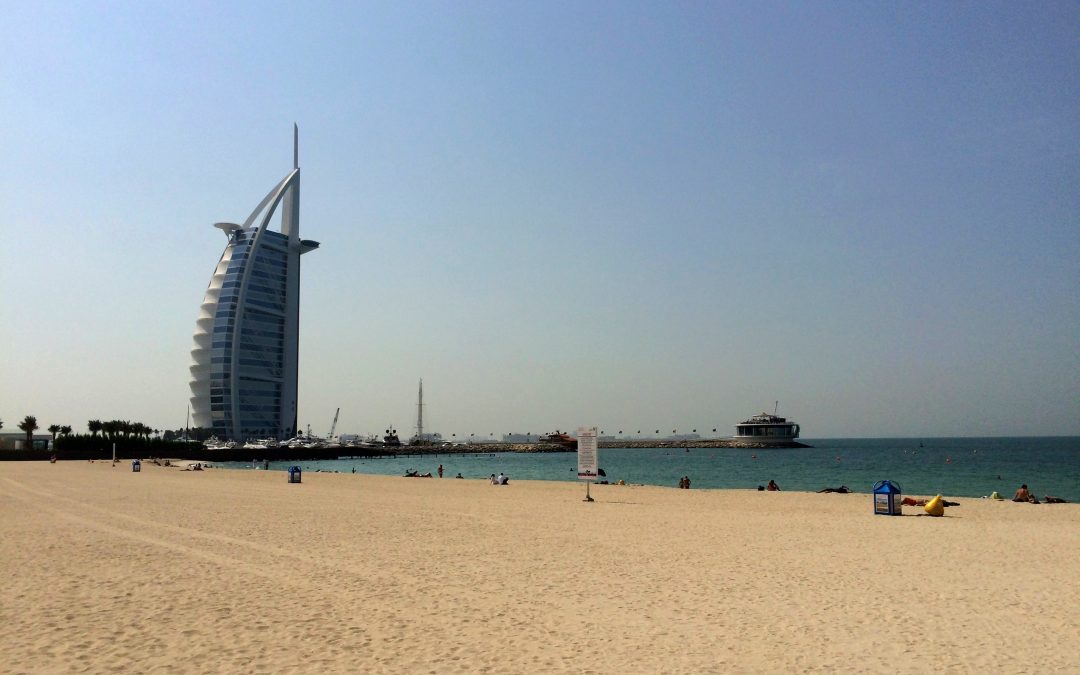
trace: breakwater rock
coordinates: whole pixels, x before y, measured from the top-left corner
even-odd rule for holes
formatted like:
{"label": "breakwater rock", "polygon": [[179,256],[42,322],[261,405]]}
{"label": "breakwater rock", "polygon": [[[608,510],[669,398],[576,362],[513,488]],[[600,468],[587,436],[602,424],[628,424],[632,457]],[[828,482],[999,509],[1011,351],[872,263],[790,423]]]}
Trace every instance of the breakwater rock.
{"label": "breakwater rock", "polygon": [[[452,445],[426,445],[362,448],[333,445],[310,449],[281,448],[261,449],[220,449],[200,452],[188,458],[206,461],[250,461],[254,458],[274,461],[355,458],[468,455],[504,453],[519,453],[576,452],[576,448],[554,443],[516,443],[489,442]],[[732,448],[755,449],[780,448],[803,448],[811,446],[796,442],[780,443],[759,443],[728,439],[669,440],[654,439],[640,439],[617,441],[600,441],[599,448]]]}
{"label": "breakwater rock", "polygon": [[[473,454],[520,453],[576,452],[576,447],[553,443],[517,443],[487,442],[444,446],[428,445],[378,449],[379,454],[396,456]],[[638,439],[617,441],[600,441],[597,445],[601,448],[732,448],[755,449],[782,448],[806,448],[811,446],[797,442],[769,443],[725,439],[666,440],[658,439]],[[342,457],[352,456],[355,449],[341,447]],[[334,450],[330,447],[324,450]]]}
{"label": "breakwater rock", "polygon": [[[365,448],[350,446],[328,445],[315,448],[208,448],[196,443],[177,444],[149,451],[145,448],[118,448],[116,455],[119,460],[144,459],[158,455],[212,463],[231,462],[306,460],[330,460],[342,458],[371,458],[409,456],[466,455],[504,453],[576,452],[576,448],[554,443],[516,443],[488,442],[451,445],[386,446]],[[805,448],[810,446],[798,442],[776,443],[761,443],[730,439],[665,440],[660,439],[633,439],[635,440],[599,441],[599,448],[735,448],[755,449],[778,448]],[[38,450],[6,451],[0,454],[0,460],[44,461],[55,455],[59,460],[106,460],[112,458],[112,451],[104,448],[65,448],[54,451]]]}
{"label": "breakwater rock", "polygon": [[601,441],[598,447],[605,448],[734,448],[757,449],[780,448],[806,448],[813,447],[796,441],[782,442],[754,442],[737,439],[708,439],[674,440],[647,439],[643,440]]}
{"label": "breakwater rock", "polygon": [[[396,448],[378,448],[379,454],[402,456],[421,455],[485,454],[513,452],[518,453],[576,452],[576,447],[552,443],[516,443],[488,442],[442,446],[431,445],[415,446],[403,446]],[[811,446],[796,441],[775,443],[755,442],[732,439],[699,439],[687,440],[636,439],[632,440],[605,440],[598,443],[599,448],[739,448],[746,449],[807,448]],[[353,448],[341,448],[342,457],[352,456]],[[323,450],[330,451],[334,447],[328,447]]]}

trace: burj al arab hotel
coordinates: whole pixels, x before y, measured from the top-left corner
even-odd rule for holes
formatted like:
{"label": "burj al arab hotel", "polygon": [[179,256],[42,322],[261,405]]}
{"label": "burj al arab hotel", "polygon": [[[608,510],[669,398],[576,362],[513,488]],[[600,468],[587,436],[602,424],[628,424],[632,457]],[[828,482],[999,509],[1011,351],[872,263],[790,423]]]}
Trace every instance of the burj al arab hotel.
{"label": "burj al arab hotel", "polygon": [[[196,323],[190,375],[192,421],[194,426],[212,430],[221,439],[272,438],[290,438],[297,432],[297,411],[300,255],[319,247],[317,242],[299,239],[300,170],[298,160],[298,130],[294,124],[293,168],[259,203],[243,224],[216,223],[228,240],[207,287]],[[280,211],[278,231],[269,228]]]}

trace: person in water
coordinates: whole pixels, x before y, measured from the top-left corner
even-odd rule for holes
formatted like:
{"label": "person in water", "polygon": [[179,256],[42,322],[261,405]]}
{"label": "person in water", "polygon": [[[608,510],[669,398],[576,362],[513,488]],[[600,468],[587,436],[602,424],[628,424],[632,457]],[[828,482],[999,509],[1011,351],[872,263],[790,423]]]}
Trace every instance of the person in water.
{"label": "person in water", "polygon": [[768,484],[766,489],[769,491],[780,491],[780,487],[776,484],[774,480],[770,480]]}

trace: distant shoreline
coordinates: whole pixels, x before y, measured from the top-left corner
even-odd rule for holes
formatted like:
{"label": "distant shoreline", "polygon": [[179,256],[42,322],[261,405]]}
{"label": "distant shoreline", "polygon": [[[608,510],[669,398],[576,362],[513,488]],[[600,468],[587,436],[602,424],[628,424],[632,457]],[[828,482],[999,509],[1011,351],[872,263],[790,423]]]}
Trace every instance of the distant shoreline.
{"label": "distant shoreline", "polygon": [[[326,446],[323,451],[341,451],[341,457],[364,456],[369,452],[375,455],[435,455],[458,454],[487,454],[505,452],[521,453],[576,452],[576,448],[553,443],[522,443],[486,442],[449,445],[405,445],[398,447],[359,448],[347,446]],[[597,442],[600,448],[714,448],[773,449],[811,448],[812,446],[798,442],[763,443],[731,439],[699,439],[685,440],[637,439],[620,441],[606,440]]]}
{"label": "distant shoreline", "polygon": [[[663,439],[605,440],[598,441],[599,448],[732,448],[755,449],[780,448],[808,448],[813,447],[796,441],[771,443],[754,442],[728,438],[730,439],[693,439],[685,440]],[[522,452],[556,452],[560,451],[575,452],[576,448],[565,448],[549,443],[493,443],[484,447],[501,448],[505,451]]]}
{"label": "distant shoreline", "polygon": [[[267,448],[177,448],[175,453],[166,452],[162,454],[200,462],[248,462],[254,459],[273,461],[325,460],[406,456],[466,455],[470,454],[576,452],[576,448],[552,443],[526,443],[480,442],[451,445],[416,445],[360,447],[339,445],[329,445],[313,448],[298,448],[283,446]],[[598,442],[599,448],[685,448],[792,449],[814,447],[799,442],[767,443],[728,439],[702,439],[682,440],[660,439],[635,439],[618,441],[608,440]],[[105,448],[76,450],[17,450],[0,453],[0,460],[17,461],[41,461],[55,457],[59,460],[111,460],[112,451]],[[147,459],[151,457],[145,450],[136,451],[120,448],[115,456],[120,460]]]}

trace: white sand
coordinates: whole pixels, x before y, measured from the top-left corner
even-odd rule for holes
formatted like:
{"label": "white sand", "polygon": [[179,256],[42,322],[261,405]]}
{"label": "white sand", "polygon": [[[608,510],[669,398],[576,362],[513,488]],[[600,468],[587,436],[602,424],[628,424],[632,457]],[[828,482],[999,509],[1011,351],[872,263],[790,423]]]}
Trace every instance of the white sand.
{"label": "white sand", "polygon": [[583,503],[583,484],[520,481],[498,488],[483,481],[305,473],[301,485],[289,485],[283,472],[209,470],[195,473],[143,464],[142,473],[131,473],[130,463],[0,463],[0,569],[5,577],[0,613],[0,653],[4,672],[170,672],[690,673],[834,671],[889,672],[1080,672],[1080,507],[962,499],[941,518],[874,516],[871,495],[682,490],[655,487],[593,486],[594,504]]}

